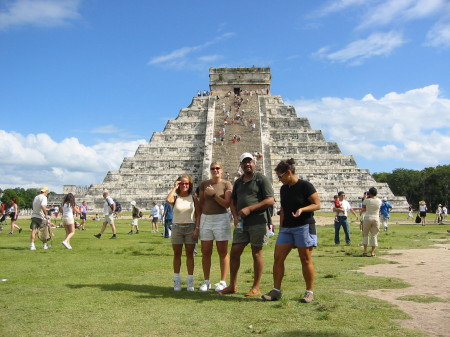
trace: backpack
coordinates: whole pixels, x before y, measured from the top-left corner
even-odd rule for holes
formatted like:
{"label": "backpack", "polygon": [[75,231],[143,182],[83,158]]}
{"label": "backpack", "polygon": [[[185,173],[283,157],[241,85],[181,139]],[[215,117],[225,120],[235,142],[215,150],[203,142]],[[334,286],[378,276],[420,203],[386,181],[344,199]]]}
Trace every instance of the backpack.
{"label": "backpack", "polygon": [[122,207],[120,203],[116,200],[113,200],[115,204],[116,208],[115,206],[115,211],[118,212],[122,211]]}

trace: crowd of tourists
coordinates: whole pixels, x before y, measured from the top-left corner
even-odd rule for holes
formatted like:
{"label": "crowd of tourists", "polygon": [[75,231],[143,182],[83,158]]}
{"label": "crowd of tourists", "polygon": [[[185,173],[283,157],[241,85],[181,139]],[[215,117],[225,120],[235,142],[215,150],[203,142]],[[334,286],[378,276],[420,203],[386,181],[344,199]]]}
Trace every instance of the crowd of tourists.
{"label": "crowd of tourists", "polygon": [[[314,247],[317,247],[317,233],[314,212],[321,209],[321,201],[316,189],[310,182],[297,177],[294,158],[280,161],[274,170],[282,185],[280,189],[280,226],[274,250],[273,277],[273,288],[263,295],[260,288],[264,264],[262,249],[268,242],[272,215],[275,202],[273,188],[268,178],[256,170],[256,159],[253,153],[244,153],[239,157],[241,176],[232,183],[222,177],[223,168],[220,162],[212,162],[210,166],[210,179],[201,182],[196,190],[191,174],[182,174],[177,178],[162,205],[153,202],[150,215],[153,232],[158,232],[158,221],[164,224],[163,237],[171,239],[173,254],[173,291],[182,291],[183,281],[181,274],[182,258],[184,249],[187,274],[185,285],[187,291],[195,291],[194,271],[195,265],[194,257],[199,239],[201,243],[203,278],[197,290],[205,292],[213,288],[219,294],[225,295],[238,292],[238,275],[241,264],[241,257],[246,246],[250,244],[253,261],[253,281],[251,287],[244,295],[248,297],[260,297],[265,301],[274,301],[282,299],[282,283],[285,272],[285,260],[292,250],[296,249],[300,259],[301,271],[305,284],[305,292],[299,302],[308,303],[314,301],[314,280],[315,270],[312,257]],[[388,232],[388,221],[392,205],[384,198],[379,200],[377,189],[372,186],[364,195],[358,208],[352,208],[343,191],[337,194],[331,208],[336,214],[334,222],[335,232],[334,243],[340,245],[340,229],[343,228],[346,243],[351,244],[348,216],[350,212],[361,221],[363,256],[375,256],[380,225]],[[84,229],[88,208],[85,201],[78,205],[73,194],[68,192],[58,210],[53,209],[53,213],[62,213],[62,225],[65,230],[65,237],[61,244],[67,249],[72,249],[71,242],[77,228]],[[48,249],[51,236],[51,214],[47,205],[48,187],[43,187],[33,201],[31,220],[30,250],[36,250],[35,239],[46,228],[43,249]],[[100,240],[109,224],[112,232],[111,239],[118,239],[114,219],[118,204],[107,192],[103,192],[103,214],[104,220],[99,233],[94,236]],[[138,221],[142,214],[135,201],[131,201],[132,217],[130,234],[139,234]],[[13,199],[8,214],[11,219],[11,235],[16,229],[20,233],[23,229],[16,224],[18,211],[17,200]],[[219,259],[220,275],[216,276],[218,281],[213,286],[211,270],[214,241]],[[423,221],[426,216],[426,203],[420,201],[418,217]],[[439,206],[439,222],[447,215],[447,208]],[[80,214],[80,223],[76,222],[73,214]],[[230,226],[230,213],[234,225]],[[228,245],[231,240],[230,250]]]}

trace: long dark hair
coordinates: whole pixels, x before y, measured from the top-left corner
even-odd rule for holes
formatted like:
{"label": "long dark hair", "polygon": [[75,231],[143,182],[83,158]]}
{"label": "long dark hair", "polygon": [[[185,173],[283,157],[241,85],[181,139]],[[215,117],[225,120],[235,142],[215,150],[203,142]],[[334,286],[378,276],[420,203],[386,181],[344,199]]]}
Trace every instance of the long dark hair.
{"label": "long dark hair", "polygon": [[279,162],[274,171],[282,174],[288,171],[288,170],[293,174],[295,174],[295,161],[292,157],[291,159],[283,160]]}
{"label": "long dark hair", "polygon": [[68,204],[73,208],[75,208],[76,204],[74,195],[72,193],[68,193],[65,197],[63,201],[63,205],[67,203]]}

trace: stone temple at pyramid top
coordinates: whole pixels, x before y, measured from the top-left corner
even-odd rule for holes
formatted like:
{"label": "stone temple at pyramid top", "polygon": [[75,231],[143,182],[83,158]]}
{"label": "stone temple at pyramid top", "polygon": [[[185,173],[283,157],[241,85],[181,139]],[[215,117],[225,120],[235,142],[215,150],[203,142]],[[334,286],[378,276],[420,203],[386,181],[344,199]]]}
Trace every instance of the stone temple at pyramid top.
{"label": "stone temple at pyramid top", "polygon": [[368,170],[358,168],[352,155],[342,154],[337,143],[326,141],[321,131],[312,129],[307,118],[298,116],[293,106],[284,105],[281,95],[271,95],[271,70],[267,67],[213,68],[209,70],[210,92],[205,95],[200,93],[193,98],[190,105],[180,110],[177,117],[168,121],[163,131],[154,132],[149,142],[138,147],[133,157],[124,158],[119,171],[109,171],[101,184],[91,185],[87,190],[70,184],[64,187],[64,193],[73,192],[79,200],[86,200],[93,209],[101,209],[103,204],[102,192],[107,191],[127,209],[130,201],[135,200],[139,207],[147,208],[152,201],[163,202],[176,179],[182,173],[192,174],[197,185],[209,177],[209,166],[214,160],[223,164],[223,177],[233,182],[239,175],[239,155],[245,152],[253,153],[257,159],[257,170],[266,175],[273,184],[277,201],[281,184],[273,170],[281,159],[295,158],[298,177],[309,181],[315,186],[322,200],[322,211],[331,210],[333,196],[339,191],[345,191],[348,200],[356,206],[364,192],[373,186],[377,187],[380,197],[387,197],[396,210],[406,210],[408,205],[405,198],[394,196],[387,183],[376,183]]}

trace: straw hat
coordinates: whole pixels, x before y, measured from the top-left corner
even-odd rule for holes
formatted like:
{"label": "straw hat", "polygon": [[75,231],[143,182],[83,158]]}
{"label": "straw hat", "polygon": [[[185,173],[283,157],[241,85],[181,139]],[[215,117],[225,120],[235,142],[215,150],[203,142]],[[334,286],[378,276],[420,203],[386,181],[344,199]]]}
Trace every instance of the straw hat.
{"label": "straw hat", "polygon": [[426,202],[422,200],[423,201],[419,201],[419,205],[425,205],[426,203]]}

